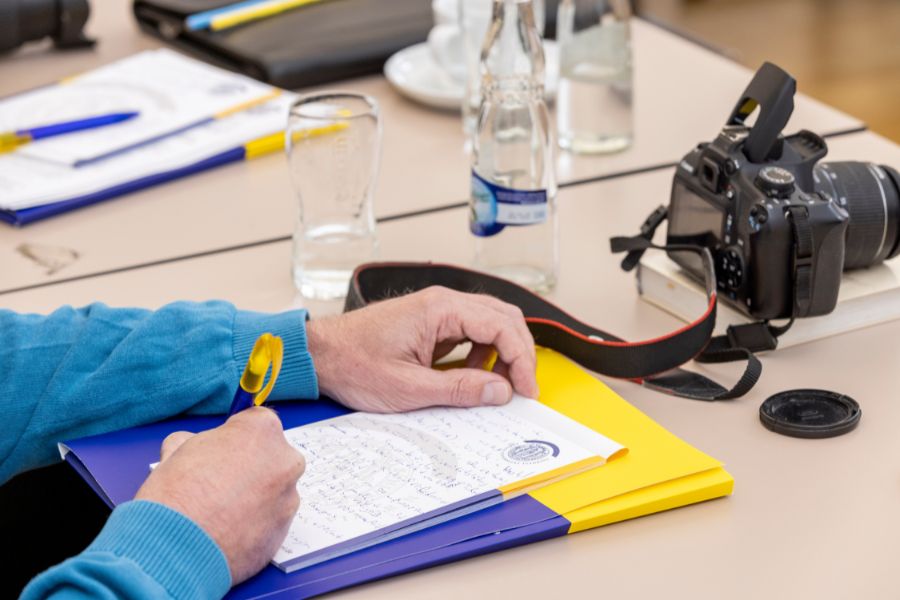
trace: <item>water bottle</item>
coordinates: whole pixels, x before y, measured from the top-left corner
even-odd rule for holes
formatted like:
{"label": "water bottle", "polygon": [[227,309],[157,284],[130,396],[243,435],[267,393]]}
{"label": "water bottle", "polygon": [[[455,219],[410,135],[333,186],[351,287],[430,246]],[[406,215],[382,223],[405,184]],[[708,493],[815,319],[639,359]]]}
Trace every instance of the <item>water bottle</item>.
{"label": "water bottle", "polygon": [[[462,108],[464,132],[467,140],[471,140],[476,128],[481,104],[481,78],[479,70],[481,53],[487,32],[492,19],[493,0],[459,0],[459,13],[460,27],[463,37],[467,76]],[[542,35],[545,28],[545,0],[532,0],[538,33]]]}
{"label": "water bottle", "polygon": [[558,6],[557,39],[560,49],[560,77],[556,109],[559,147],[578,153],[606,153],[620,151],[630,146],[633,134],[632,82],[633,78],[630,33],[631,6],[629,0],[562,0]]}
{"label": "water bottle", "polygon": [[486,37],[481,56],[482,101],[473,142],[470,208],[470,228],[475,240],[475,267],[514,281],[538,292],[547,292],[555,285],[558,271],[558,223],[557,219],[554,147],[548,112],[544,99],[544,57],[531,0],[494,0],[492,21]]}

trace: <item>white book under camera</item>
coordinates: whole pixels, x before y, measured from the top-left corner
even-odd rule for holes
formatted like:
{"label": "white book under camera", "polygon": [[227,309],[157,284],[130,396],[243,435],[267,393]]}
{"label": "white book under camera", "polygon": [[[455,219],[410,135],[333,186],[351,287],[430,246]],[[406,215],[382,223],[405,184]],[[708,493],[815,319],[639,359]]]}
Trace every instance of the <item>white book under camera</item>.
{"label": "white book under camera", "polygon": [[[796,345],[879,324],[900,318],[900,260],[890,260],[874,267],[845,272],[843,276],[836,309],[828,315],[797,320],[788,332],[779,338],[779,348]],[[704,312],[707,303],[704,289],[661,251],[644,256],[637,270],[637,284],[641,298],[686,322],[696,319]],[[739,312],[725,301],[721,301],[717,311],[716,334],[724,334],[728,326],[751,322],[750,318]]]}

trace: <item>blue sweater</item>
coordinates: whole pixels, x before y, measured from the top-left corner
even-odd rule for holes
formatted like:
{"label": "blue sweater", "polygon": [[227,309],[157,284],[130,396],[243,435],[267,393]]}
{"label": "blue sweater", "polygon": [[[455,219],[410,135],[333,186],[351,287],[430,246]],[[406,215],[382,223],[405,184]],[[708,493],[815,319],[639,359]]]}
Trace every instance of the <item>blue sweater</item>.
{"label": "blue sweater", "polygon": [[[225,302],[202,303],[174,303],[156,311],[137,309],[114,309],[98,303],[81,309],[64,307],[48,316],[22,315],[0,309],[0,398],[5,414],[0,423],[0,485],[18,473],[60,460],[56,444],[61,441],[148,423],[182,413],[213,414],[226,412],[248,355],[257,337],[266,330],[284,338],[285,360],[271,400],[318,397],[318,388],[313,363],[307,349],[304,310],[272,315],[240,311]],[[23,592],[22,598],[217,598],[225,594],[231,585],[229,569],[222,551],[202,529],[179,513],[155,502],[133,501],[117,506],[100,534],[85,551],[36,577]]]}

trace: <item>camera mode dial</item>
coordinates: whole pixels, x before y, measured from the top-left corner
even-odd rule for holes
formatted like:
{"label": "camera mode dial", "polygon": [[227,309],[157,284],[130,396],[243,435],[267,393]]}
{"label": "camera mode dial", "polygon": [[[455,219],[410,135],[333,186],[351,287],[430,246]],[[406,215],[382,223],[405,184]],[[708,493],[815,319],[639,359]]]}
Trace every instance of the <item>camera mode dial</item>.
{"label": "camera mode dial", "polygon": [[794,189],[795,179],[793,174],[788,170],[781,167],[773,166],[766,166],[759,170],[756,180],[756,185],[765,193],[769,196],[778,197],[785,197],[790,195]]}

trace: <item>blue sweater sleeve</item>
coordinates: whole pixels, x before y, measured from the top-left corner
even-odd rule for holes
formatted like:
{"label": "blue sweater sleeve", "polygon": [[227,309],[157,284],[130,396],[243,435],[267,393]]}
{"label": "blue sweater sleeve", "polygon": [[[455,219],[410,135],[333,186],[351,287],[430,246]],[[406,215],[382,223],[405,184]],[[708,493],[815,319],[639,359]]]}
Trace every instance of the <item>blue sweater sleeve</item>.
{"label": "blue sweater sleeve", "polygon": [[194,303],[178,302],[154,311],[133,308],[115,309],[98,303],[81,309],[64,307],[48,315],[23,315],[0,309],[0,406],[4,407],[0,428],[0,485],[19,472],[58,461],[57,442],[139,425],[184,413],[213,414],[226,412],[255,339],[266,330],[284,338],[285,360],[271,400],[318,397],[314,367],[306,345],[305,310],[272,315],[241,311],[224,302]]}
{"label": "blue sweater sleeve", "polygon": [[131,501],[117,507],[96,539],[84,552],[48,570],[33,580],[22,593],[21,600],[85,600],[89,599],[112,600],[196,599],[219,598],[227,592],[232,581],[226,559],[216,544],[201,528],[179,513],[163,505],[147,501]]}

